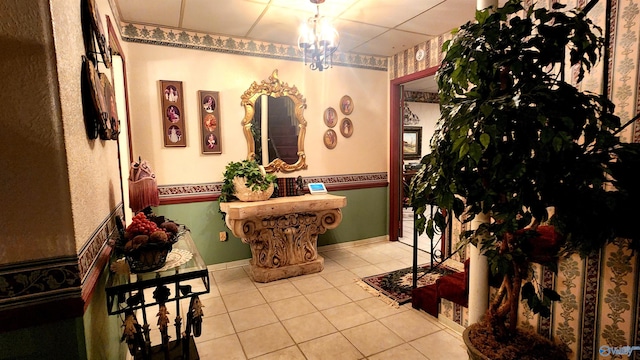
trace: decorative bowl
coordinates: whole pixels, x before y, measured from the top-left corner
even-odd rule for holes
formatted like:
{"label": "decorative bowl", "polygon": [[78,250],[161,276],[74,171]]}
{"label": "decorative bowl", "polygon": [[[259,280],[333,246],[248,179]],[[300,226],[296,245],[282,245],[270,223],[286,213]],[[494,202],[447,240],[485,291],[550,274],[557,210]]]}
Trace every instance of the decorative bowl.
{"label": "decorative bowl", "polygon": [[246,186],[246,179],[243,177],[234,177],[233,182],[235,191],[234,195],[241,201],[262,201],[266,200],[270,198],[274,191],[274,186],[273,182],[266,190],[259,190],[255,191]]}

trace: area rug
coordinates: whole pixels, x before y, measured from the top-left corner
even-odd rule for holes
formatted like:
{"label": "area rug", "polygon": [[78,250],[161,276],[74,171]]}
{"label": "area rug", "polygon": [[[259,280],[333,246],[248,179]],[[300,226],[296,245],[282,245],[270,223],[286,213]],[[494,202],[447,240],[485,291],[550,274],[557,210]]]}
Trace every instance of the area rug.
{"label": "area rug", "polygon": [[[386,301],[393,305],[401,305],[411,301],[411,297],[413,282],[413,271],[412,267],[402,269],[362,278],[360,284],[364,288],[368,290],[365,285],[374,291],[370,291],[377,295],[383,295],[390,301]],[[423,264],[418,266],[417,277],[418,277],[417,288],[434,284],[438,278],[451,273],[464,271],[459,267],[457,261],[453,263],[444,263],[432,269],[430,264]]]}

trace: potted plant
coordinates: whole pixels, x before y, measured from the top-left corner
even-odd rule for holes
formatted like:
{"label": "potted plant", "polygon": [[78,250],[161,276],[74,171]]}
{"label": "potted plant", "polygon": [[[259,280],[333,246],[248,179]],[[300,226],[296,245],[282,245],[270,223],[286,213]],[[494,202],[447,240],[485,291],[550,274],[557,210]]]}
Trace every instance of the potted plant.
{"label": "potted plant", "polygon": [[[518,306],[522,297],[534,313],[549,316],[549,305],[561,297],[551,289],[543,288],[530,278],[529,269],[532,262],[545,263],[553,270],[559,256],[574,253],[587,255],[617,237],[631,238],[633,247],[638,249],[638,230],[625,227],[625,219],[630,219],[632,204],[640,199],[638,191],[633,189],[633,166],[638,166],[638,144],[622,144],[617,135],[624,127],[613,113],[613,104],[604,96],[579,91],[565,76],[565,61],[570,65],[579,83],[600,58],[603,41],[600,32],[580,10],[560,11],[565,5],[554,4],[553,9],[535,8],[524,9],[519,0],[509,0],[501,9],[477,11],[476,22],[464,24],[443,48],[446,53],[437,75],[439,89],[441,116],[431,143],[431,153],[421,160],[423,165],[410,184],[411,205],[418,215],[417,230],[431,236],[445,229],[445,214],[439,213],[431,219],[424,215],[427,204],[432,204],[466,222],[481,214],[487,214],[491,221],[461,235],[462,245],[471,244],[487,256],[491,272],[502,280],[482,321],[467,328],[465,335],[470,335],[474,346],[489,358],[546,359],[567,357],[560,348],[553,350],[545,343],[542,357],[535,357],[533,334],[527,334],[523,343],[532,346],[523,353],[496,353],[522,340],[523,332],[516,327]],[[474,335],[483,340],[474,342]]]}
{"label": "potted plant", "polygon": [[255,201],[268,199],[272,194],[277,185],[276,182],[277,177],[275,175],[266,173],[264,167],[260,166],[255,160],[244,160],[237,162],[231,162],[226,166],[224,174],[224,179],[219,202],[226,202],[234,199],[238,199],[242,201]]}

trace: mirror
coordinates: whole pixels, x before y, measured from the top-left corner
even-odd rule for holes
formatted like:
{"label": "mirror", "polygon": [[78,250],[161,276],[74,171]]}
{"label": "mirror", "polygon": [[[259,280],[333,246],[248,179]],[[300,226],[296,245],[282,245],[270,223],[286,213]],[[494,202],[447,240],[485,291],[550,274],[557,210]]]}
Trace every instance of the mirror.
{"label": "mirror", "polygon": [[306,101],[296,88],[280,81],[276,69],[267,80],[263,80],[260,84],[253,82],[251,86],[241,97],[245,112],[245,116],[242,123],[248,149],[248,159],[255,160],[264,166],[267,172],[289,172],[307,168],[304,144],[307,123],[302,113],[306,107]]}

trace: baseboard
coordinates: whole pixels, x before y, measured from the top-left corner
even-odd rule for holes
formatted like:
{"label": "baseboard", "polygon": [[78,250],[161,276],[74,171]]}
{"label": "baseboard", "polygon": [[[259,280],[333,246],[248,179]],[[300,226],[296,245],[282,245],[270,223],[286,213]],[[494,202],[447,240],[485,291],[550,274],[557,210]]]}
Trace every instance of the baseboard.
{"label": "baseboard", "polygon": [[[388,235],[381,236],[375,237],[359,240],[347,242],[328,245],[318,247],[318,252],[329,251],[340,249],[350,248],[360,246],[371,244],[379,242],[388,241]],[[249,264],[250,259],[243,259],[230,262],[207,265],[208,271],[217,271],[240,267],[247,266],[251,265]]]}
{"label": "baseboard", "polygon": [[250,259],[241,259],[243,260],[238,260],[224,263],[220,263],[216,264],[208,265],[207,268],[209,272],[214,271],[218,271],[223,270],[240,267],[247,266],[251,265],[250,264]]}
{"label": "baseboard", "polygon": [[319,252],[325,251],[329,251],[366,245],[370,244],[384,241],[388,241],[388,235],[379,236],[365,239],[352,241],[340,243],[321,246],[317,247]]}
{"label": "baseboard", "polygon": [[457,323],[450,319],[443,316],[442,317],[438,317],[438,322],[447,327],[457,333],[461,335],[465,329],[465,327]]}

